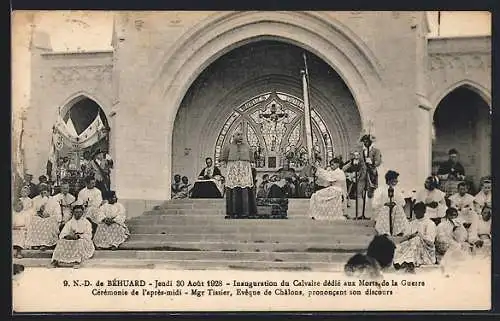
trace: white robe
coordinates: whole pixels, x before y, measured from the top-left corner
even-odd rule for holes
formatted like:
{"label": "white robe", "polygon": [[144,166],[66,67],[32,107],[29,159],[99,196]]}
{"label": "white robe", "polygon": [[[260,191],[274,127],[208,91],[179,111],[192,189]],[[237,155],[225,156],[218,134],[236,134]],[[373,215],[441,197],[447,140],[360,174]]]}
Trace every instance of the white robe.
{"label": "white robe", "polygon": [[105,204],[104,204],[99,208],[98,221],[101,222],[106,218],[113,218],[115,222],[121,225],[123,225],[126,219],[126,212],[125,208],[122,204],[118,203],[111,204],[107,203]]}
{"label": "white robe", "polygon": [[446,194],[443,192],[437,189],[430,191],[424,188],[424,189],[418,192],[415,198],[415,202],[422,202],[426,204],[433,202],[438,202],[438,207],[434,209],[428,206],[427,207],[425,216],[429,218],[441,218],[445,216],[447,208],[445,198]]}
{"label": "white robe", "polygon": [[78,193],[77,202],[79,204],[87,205],[87,208],[85,210],[85,217],[90,219],[96,223],[97,220],[98,210],[101,205],[103,200],[101,191],[96,187],[89,189],[85,187]]}
{"label": "white robe", "polygon": [[481,213],[484,206],[488,205],[490,208],[492,204],[491,193],[485,194],[482,190],[474,196],[474,200],[475,210],[478,215],[479,214]]}
{"label": "white robe", "polygon": [[394,258],[394,263],[402,264],[403,262],[413,263],[417,266],[424,265],[430,265],[436,262],[435,248],[434,244],[437,232],[435,223],[428,218],[425,217],[421,219],[416,219],[410,222],[408,234],[412,234],[418,231],[418,235],[397,245]]}
{"label": "white robe", "polygon": [[342,169],[330,170],[326,170],[318,168],[316,173],[317,177],[326,182],[328,182],[329,186],[312,194],[310,202],[309,216],[313,217],[318,220],[345,220],[347,197],[346,177]]}
{"label": "white robe", "polygon": [[74,234],[79,234],[80,238],[90,240],[92,239],[92,227],[89,221],[82,218],[78,220],[77,220],[73,218],[65,224],[59,236],[60,239],[64,239],[64,237],[73,233]]}
{"label": "white robe", "polygon": [[62,207],[63,223],[64,223],[68,222],[71,218],[72,217],[72,213],[70,205],[76,201],[75,197],[69,193],[65,195],[61,193],[58,194],[53,196],[52,199],[56,202]]}
{"label": "white robe", "polygon": [[451,202],[451,206],[457,209],[459,213],[458,219],[463,223],[469,223],[472,225],[467,229],[468,235],[467,241],[472,243],[479,239],[478,232],[478,224],[479,216],[476,212],[474,206],[474,198],[472,195],[468,194],[461,196],[457,193],[449,197]]}
{"label": "white robe", "polygon": [[[102,205],[99,210],[98,219],[99,223],[93,240],[96,247],[101,248],[108,248],[113,246],[117,247],[127,239],[129,235],[129,230],[125,224],[126,216],[125,208],[122,204],[118,203],[111,204],[107,203]],[[102,221],[106,218],[113,218],[115,223],[108,225]]]}

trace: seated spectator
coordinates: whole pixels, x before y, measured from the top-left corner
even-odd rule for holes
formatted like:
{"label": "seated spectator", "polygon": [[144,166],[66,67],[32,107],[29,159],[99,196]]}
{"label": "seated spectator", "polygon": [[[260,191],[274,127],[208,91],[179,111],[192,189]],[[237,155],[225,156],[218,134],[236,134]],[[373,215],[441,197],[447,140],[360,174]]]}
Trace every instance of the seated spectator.
{"label": "seated spectator", "polygon": [[446,180],[463,180],[465,177],[465,170],[462,164],[458,160],[458,151],[455,149],[450,149],[448,155],[449,153],[449,159],[441,164],[439,168],[437,173],[441,179]]}
{"label": "seated spectator", "polygon": [[330,161],[330,170],[324,170],[321,168],[317,168],[316,173],[317,177],[323,181],[328,183],[328,187],[315,192],[311,197],[310,201],[309,216],[316,220],[345,220],[347,215],[346,211],[347,207],[347,195],[346,178],[344,172],[339,167],[342,162],[340,158],[335,158]]}
{"label": "seated spectator", "polygon": [[187,176],[183,176],[181,179],[182,183],[180,187],[180,189],[179,198],[183,199],[184,198],[189,198],[190,194],[190,187],[191,185]]}
{"label": "seated spectator", "polygon": [[29,223],[27,227],[27,231],[26,246],[44,250],[55,245],[57,241],[59,233],[59,225],[62,219],[61,212],[58,204],[49,198],[48,187],[43,183],[40,187],[40,195],[39,195],[33,199],[34,208],[33,215],[29,220]]}
{"label": "seated spectator", "polygon": [[177,174],[175,174],[174,177],[174,181],[171,186],[171,194],[172,199],[179,199],[181,195],[182,190],[181,188],[183,184],[181,181],[181,175]]}
{"label": "seated spectator", "polygon": [[103,204],[102,193],[96,186],[96,180],[91,176],[85,178],[86,187],[81,190],[78,194],[77,201],[75,204],[83,205],[84,209],[84,214],[85,218],[91,222],[94,232],[97,227],[97,223],[98,219],[97,216],[99,207]]}
{"label": "seated spectator", "polygon": [[48,180],[47,176],[43,175],[42,175],[38,177],[39,182],[37,186],[37,189],[40,190],[40,187],[42,184],[47,186],[48,187],[49,195],[50,197],[52,194],[51,185]]}
{"label": "seated spectator", "polygon": [[490,207],[486,206],[485,206],[481,212],[481,216],[479,220],[478,221],[478,235],[479,239],[484,240],[491,240],[491,217],[492,211]]}
{"label": "seated spectator", "polygon": [[452,207],[458,210],[458,217],[462,222],[466,228],[468,233],[468,237],[467,239],[469,243],[474,243],[478,240],[477,229],[478,219],[478,215],[475,211],[474,202],[474,197],[467,193],[467,186],[465,182],[458,183],[458,192],[453,195],[449,197]]}
{"label": "seated spectator", "polygon": [[32,182],[33,178],[33,176],[34,175],[26,173],[28,174],[25,174],[24,179],[23,186],[27,186],[29,189],[29,193],[27,196],[32,199],[38,195],[39,195],[39,193],[38,186]]}
{"label": "seated spectator", "polygon": [[436,264],[435,248],[436,228],[435,223],[425,216],[426,212],[426,206],[422,201],[414,205],[414,211],[416,219],[409,223],[409,230],[403,238],[397,242],[394,260],[394,265],[396,269],[405,268],[407,272],[413,272],[415,268],[424,265]]}
{"label": "seated spectator", "polygon": [[216,166],[214,166],[213,161],[211,157],[207,157],[205,160],[206,164],[206,167],[202,169],[198,177],[198,179],[203,180],[213,179],[218,177],[222,177],[222,175],[220,169]]}
{"label": "seated spectator", "polygon": [[212,158],[207,157],[205,161],[207,166],[200,172],[198,179],[194,184],[189,194],[188,194],[190,198],[222,198],[223,194],[224,194],[223,177],[219,168],[214,166]]}
{"label": "seated spectator", "polygon": [[459,217],[458,211],[454,208],[451,207],[447,209],[445,218],[437,227],[436,231],[437,231],[435,244],[436,250],[438,257],[438,262],[442,256],[444,256],[449,249],[456,249],[464,251],[470,251],[470,246],[467,242],[468,234],[466,229],[463,225]]}
{"label": "seated spectator", "polygon": [[83,218],[84,212],[83,206],[79,205],[75,205],[73,208],[73,215],[71,220],[67,222],[61,232],[55,249],[52,256],[52,266],[56,267],[61,265],[61,263],[65,265],[71,265],[75,268],[78,268],[82,262],[92,257],[95,250],[92,240],[92,225],[88,220]]}
{"label": "seated spectator", "polygon": [[124,206],[116,201],[118,200],[114,191],[105,192],[105,197],[108,202],[99,208],[98,221],[98,226],[94,238],[94,243],[97,248],[110,248],[115,251],[128,237],[130,233],[125,223],[126,217],[126,211]]}
{"label": "seated spectator", "polygon": [[485,207],[487,207],[491,208],[492,206],[491,193],[492,183],[490,178],[486,177],[481,180],[481,189],[476,195],[474,198],[474,204],[476,213],[481,213]]}
{"label": "seated spectator", "polygon": [[268,190],[269,186],[268,187],[269,181],[269,176],[268,174],[264,174],[262,178],[262,182],[259,184],[257,192],[257,198],[267,198],[268,194]]}
{"label": "seated spectator", "polygon": [[33,202],[33,198],[32,200],[29,196],[31,191],[31,189],[29,186],[25,186],[21,189],[20,196],[20,200],[23,204],[23,209],[24,211],[33,210],[34,205]]}
{"label": "seated spectator", "polygon": [[64,225],[67,222],[71,219],[72,212],[71,209],[72,204],[76,201],[75,197],[69,193],[70,188],[68,183],[64,182],[61,186],[61,192],[57,194],[52,197],[59,205],[61,209],[62,213],[61,230]]}
{"label": "seated spectator", "polygon": [[14,203],[12,217],[12,225],[13,229],[12,234],[12,243],[14,251],[14,256],[17,258],[22,258],[22,251],[25,247],[26,235],[26,228],[29,218],[29,212],[23,210],[23,204],[21,200],[17,199]]}
{"label": "seated spectator", "polygon": [[447,208],[445,198],[445,193],[439,190],[439,182],[438,178],[433,176],[429,176],[426,180],[424,184],[424,189],[420,190],[416,195],[415,199],[415,203],[422,202],[427,206],[426,213],[426,217],[432,220],[437,224],[439,224],[440,220],[445,217],[445,213]]}

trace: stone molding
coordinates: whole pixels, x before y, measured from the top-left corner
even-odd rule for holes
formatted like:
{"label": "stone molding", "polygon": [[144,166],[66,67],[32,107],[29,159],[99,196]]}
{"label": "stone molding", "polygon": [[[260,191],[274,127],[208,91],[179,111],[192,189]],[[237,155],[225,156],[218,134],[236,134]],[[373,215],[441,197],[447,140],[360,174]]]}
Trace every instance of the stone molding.
{"label": "stone molding", "polygon": [[113,65],[107,64],[109,65],[99,65],[77,66],[67,66],[53,67],[51,73],[51,77],[52,81],[66,85],[76,82],[89,81],[101,82],[102,81],[112,81],[112,73]]}
{"label": "stone molding", "polygon": [[471,69],[479,69],[485,71],[491,70],[491,53],[486,53],[479,52],[475,53],[458,53],[436,54],[431,54],[429,58],[429,71],[444,70],[453,70],[457,69],[466,72]]}

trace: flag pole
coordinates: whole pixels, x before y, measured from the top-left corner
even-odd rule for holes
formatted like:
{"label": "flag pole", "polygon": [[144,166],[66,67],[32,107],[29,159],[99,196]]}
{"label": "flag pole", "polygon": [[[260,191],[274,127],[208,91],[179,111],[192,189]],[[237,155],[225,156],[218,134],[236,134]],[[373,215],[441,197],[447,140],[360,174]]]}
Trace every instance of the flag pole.
{"label": "flag pole", "polygon": [[307,150],[309,162],[314,165],[313,141],[312,139],[311,112],[309,102],[309,77],[307,65],[307,58],[305,52],[303,53],[304,65],[304,70],[301,70],[303,87],[304,103],[304,115],[305,133]]}

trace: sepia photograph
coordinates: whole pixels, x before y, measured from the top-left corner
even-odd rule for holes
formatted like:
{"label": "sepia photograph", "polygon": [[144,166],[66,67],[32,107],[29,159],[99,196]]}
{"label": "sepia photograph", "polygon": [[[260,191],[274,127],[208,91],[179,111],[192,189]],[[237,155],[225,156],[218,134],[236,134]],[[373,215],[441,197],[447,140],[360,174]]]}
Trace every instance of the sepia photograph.
{"label": "sepia photograph", "polygon": [[491,12],[477,11],[13,11],[12,16],[12,312],[241,311],[483,310],[491,309],[491,257],[492,181],[491,170],[492,74]]}

